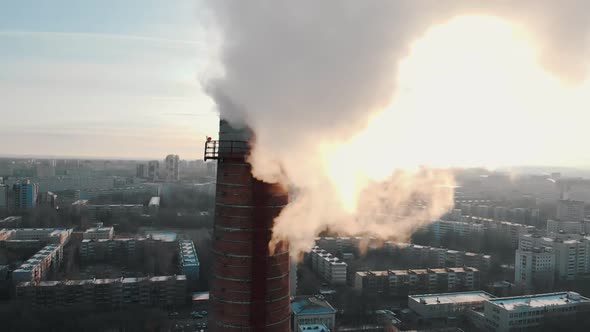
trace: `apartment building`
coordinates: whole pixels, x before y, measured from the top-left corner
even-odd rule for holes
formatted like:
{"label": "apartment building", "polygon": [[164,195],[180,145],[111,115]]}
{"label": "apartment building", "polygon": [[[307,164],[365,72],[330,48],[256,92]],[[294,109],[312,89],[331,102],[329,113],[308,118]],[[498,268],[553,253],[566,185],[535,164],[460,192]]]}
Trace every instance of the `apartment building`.
{"label": "apartment building", "polygon": [[71,307],[84,307],[96,310],[111,310],[130,305],[138,305],[160,307],[171,307],[183,305],[186,301],[187,291],[187,281],[184,275],[164,276],[133,278],[103,279],[29,282],[19,283],[16,287],[16,298],[28,304],[35,310],[61,309]]}
{"label": "apartment building", "polygon": [[315,246],[310,252],[312,264],[312,270],[324,280],[333,285],[341,285],[346,283],[347,273],[347,264],[325,250]]}
{"label": "apartment building", "polygon": [[535,248],[517,249],[515,253],[515,285],[528,295],[535,290],[552,289],[554,285],[555,273],[555,253],[549,248],[541,247],[543,248]]}
{"label": "apartment building", "polygon": [[469,266],[485,271],[489,269],[492,261],[492,256],[483,254],[467,252],[427,246],[416,245],[412,244],[408,245],[399,244],[389,241],[384,244],[384,248],[391,251],[398,250],[408,261],[413,262],[412,267],[419,267],[440,268]]}
{"label": "apartment building", "polygon": [[12,273],[12,278],[14,282],[32,281],[37,282],[44,280],[48,273],[52,271],[56,271],[60,267],[63,260],[63,248],[61,244],[51,244],[44,247],[38,252],[22,264],[15,270]]}
{"label": "apartment building", "polygon": [[547,237],[543,237],[530,234],[527,234],[520,237],[519,250],[531,250],[534,248],[548,248],[555,254],[555,265],[556,277],[560,280],[576,280],[581,276],[590,272],[590,237],[574,234],[553,234]]}
{"label": "apartment building", "polygon": [[196,249],[195,249],[193,241],[189,240],[180,240],[179,243],[179,252],[181,268],[183,274],[186,275],[187,279],[191,281],[199,281],[200,265]]}
{"label": "apartment building", "polygon": [[411,294],[474,290],[479,286],[480,274],[479,270],[469,267],[462,267],[458,268],[421,269],[401,270],[373,271],[361,271],[356,273],[354,287],[356,291],[364,296],[403,296]]}

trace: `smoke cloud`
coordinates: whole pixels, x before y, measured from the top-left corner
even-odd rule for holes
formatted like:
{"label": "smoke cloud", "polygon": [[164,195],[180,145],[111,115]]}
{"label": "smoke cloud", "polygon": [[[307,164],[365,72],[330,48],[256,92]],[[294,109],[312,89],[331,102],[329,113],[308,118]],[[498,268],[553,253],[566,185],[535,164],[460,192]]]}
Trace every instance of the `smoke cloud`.
{"label": "smoke cloud", "polygon": [[[513,108],[531,110],[545,101],[523,102],[513,96],[538,95],[540,91],[565,84],[584,85],[587,67],[590,2],[582,1],[524,0],[520,1],[468,1],[410,0],[388,1],[371,0],[233,1],[216,0],[209,3],[215,18],[214,29],[221,39],[218,60],[222,72],[204,83],[206,90],[215,101],[221,117],[236,126],[248,126],[255,132],[256,142],[250,159],[255,177],[270,182],[281,182],[293,189],[292,201],[275,222],[274,234],[277,239],[288,238],[293,254],[310,249],[318,233],[326,229],[341,234],[364,234],[403,241],[418,227],[438,217],[452,207],[454,179],[447,167],[487,166],[494,162],[493,148],[502,144],[511,164],[545,161],[525,152],[533,142],[522,138],[506,140],[480,138],[480,128],[466,132],[481,140],[482,153],[454,153],[468,136],[456,135],[457,131],[476,125],[486,117],[501,118],[490,126],[511,123],[509,130],[529,125],[529,112],[515,118]],[[474,69],[491,66],[490,74],[513,71],[512,63],[523,64],[522,77],[530,78],[537,69],[526,65],[530,59],[540,62],[538,68],[549,73],[547,85],[524,91],[518,76],[513,90],[505,89],[501,79],[497,85],[477,86],[467,72],[460,84],[444,96],[436,95],[436,90],[448,91],[448,84],[434,80],[436,87],[425,84],[434,76],[446,78],[455,74],[453,49],[472,42],[488,56],[496,53],[505,63],[472,62]],[[460,17],[489,17],[489,37],[484,23],[482,35],[467,35],[440,58],[450,60],[448,74],[444,62],[420,79],[421,57],[433,56],[428,48],[420,46],[420,38],[436,40],[437,34],[470,33],[461,27],[474,23]],[[536,53],[507,53],[486,39],[497,35],[511,37],[518,31],[535,46]],[[550,129],[547,124],[554,113],[547,112],[536,125],[539,130]],[[553,99],[551,105],[560,105],[575,94],[567,92]],[[496,19],[516,27],[496,33]],[[459,107],[479,112],[469,117],[453,111]],[[513,104],[486,104],[485,100],[518,100]],[[469,58],[455,66],[471,63]]]}

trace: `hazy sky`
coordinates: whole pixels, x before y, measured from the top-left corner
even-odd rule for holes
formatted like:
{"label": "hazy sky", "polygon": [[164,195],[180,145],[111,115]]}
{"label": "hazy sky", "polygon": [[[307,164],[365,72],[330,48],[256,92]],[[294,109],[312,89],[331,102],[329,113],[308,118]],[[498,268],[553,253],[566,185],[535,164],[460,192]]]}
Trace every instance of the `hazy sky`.
{"label": "hazy sky", "polygon": [[201,11],[197,1],[184,0],[164,1],[140,0],[96,0],[74,1],[0,0],[0,116],[2,123],[0,134],[0,155],[38,155],[146,158],[162,158],[169,153],[176,153],[185,159],[201,157],[203,136],[216,133],[217,117],[209,98],[202,93],[197,75],[205,66],[207,41],[197,19]]}

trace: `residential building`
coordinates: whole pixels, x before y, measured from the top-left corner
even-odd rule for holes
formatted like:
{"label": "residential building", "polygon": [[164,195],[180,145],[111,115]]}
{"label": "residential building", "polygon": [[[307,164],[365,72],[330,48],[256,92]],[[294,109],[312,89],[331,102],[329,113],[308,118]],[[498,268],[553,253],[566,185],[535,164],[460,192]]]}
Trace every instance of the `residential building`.
{"label": "residential building", "polygon": [[390,251],[398,250],[401,255],[409,261],[413,262],[412,267],[444,268],[449,267],[461,267],[465,265],[477,268],[479,270],[486,271],[490,268],[492,259],[490,255],[452,250],[427,246],[416,245],[412,244],[408,245],[403,245],[388,241],[384,244],[384,248]]}
{"label": "residential building", "polygon": [[9,189],[8,185],[4,184],[0,184],[0,215],[1,215],[8,212],[9,208]]}
{"label": "residential building", "polygon": [[483,291],[472,291],[468,292],[445,293],[437,294],[413,295],[408,296],[408,307],[415,312],[421,319],[425,320],[441,318],[447,318],[463,316],[467,310],[474,306],[480,306],[487,300],[496,297]]}
{"label": "residential building", "polygon": [[498,298],[494,298],[484,301],[482,308],[478,308],[470,311],[470,318],[478,328],[488,331],[500,332],[517,331],[533,331],[551,321],[560,325],[560,321],[565,322],[570,321],[582,313],[588,313],[590,309],[590,300],[574,292],[556,292],[558,293],[537,294],[525,296]]}
{"label": "residential building", "polygon": [[324,280],[334,285],[341,285],[346,283],[347,275],[347,264],[341,261],[336,257],[317,246],[312,249],[310,253],[312,260],[312,270]]}
{"label": "residential building", "polygon": [[480,275],[479,270],[469,267],[461,267],[459,268],[421,269],[399,270],[375,271],[361,271],[356,273],[354,287],[356,291],[364,296],[404,296],[410,294],[461,291],[474,290],[479,287]]}
{"label": "residential building", "polygon": [[508,220],[509,213],[509,209],[505,207],[500,206],[496,206],[493,210],[493,219],[500,221],[504,221]]}
{"label": "residential building", "polygon": [[147,176],[149,180],[154,181],[158,180],[159,178],[159,161],[155,160],[153,160],[148,162],[148,171],[147,169],[148,176]]}
{"label": "residential building", "polygon": [[324,299],[321,295],[316,296],[307,296],[295,297],[291,303],[292,312],[291,331],[300,331],[300,325],[318,324],[322,324],[330,330],[335,329],[335,317],[336,311],[329,302]]}
{"label": "residential building", "polygon": [[556,277],[560,280],[576,280],[581,276],[590,272],[590,237],[573,234],[553,234],[549,237],[544,237],[528,234],[521,236],[519,249],[524,250],[530,250],[533,248],[549,248],[555,254],[555,263]]}
{"label": "residential building", "polygon": [[158,214],[160,206],[160,201],[161,201],[159,196],[154,196],[153,198],[152,196],[148,204],[148,211],[151,216],[155,216]]}
{"label": "residential building", "polygon": [[63,260],[63,248],[61,244],[51,244],[46,246],[18,267],[17,269],[12,272],[12,277],[13,281],[18,282],[30,281],[37,282],[44,280],[47,275],[50,271],[57,271]]}
{"label": "residential building", "polygon": [[188,280],[193,281],[199,281],[200,265],[195,247],[193,241],[189,240],[180,240],[179,243],[179,251],[180,261],[182,272],[186,276]]}
{"label": "residential building", "polygon": [[535,290],[552,289],[554,285],[555,271],[556,273],[555,262],[555,253],[549,248],[541,247],[543,248],[537,248],[517,249],[515,252],[515,285],[527,294],[534,292]]}
{"label": "residential building", "polygon": [[107,204],[103,205],[93,204],[88,204],[87,209],[89,217],[93,220],[103,220],[111,218],[119,218],[127,216],[141,216],[144,212],[144,206],[141,204]]}
{"label": "residential building", "polygon": [[582,221],[572,221],[552,220],[548,220],[546,228],[548,234],[553,233],[579,234],[585,233],[586,231],[585,223]]}
{"label": "residential building", "polygon": [[436,240],[439,241],[446,236],[451,233],[463,237],[471,235],[476,233],[483,234],[484,230],[484,224],[466,222],[456,221],[450,221],[440,220],[436,221],[429,225],[429,230],[433,233]]}
{"label": "residential building", "polygon": [[58,244],[65,245],[69,240],[73,230],[69,229],[39,228],[19,228],[15,229],[0,229],[0,246],[10,248],[39,248],[49,244]]}
{"label": "residential building", "polygon": [[176,276],[165,276],[130,278],[75,280],[57,281],[23,282],[16,285],[16,298],[29,304],[33,310],[64,309],[78,307],[88,307],[94,310],[111,310],[132,305],[138,305],[169,308],[184,305],[187,299],[187,289],[186,278],[183,274]]}
{"label": "residential building", "polygon": [[114,233],[114,227],[104,227],[103,228],[102,223],[98,223],[97,227],[90,228],[86,230],[83,234],[83,239],[88,240],[95,240],[104,239],[109,240],[113,239]]}
{"label": "residential building", "polygon": [[29,180],[25,181],[21,182],[13,185],[14,201],[15,209],[20,210],[25,210],[34,208],[37,204],[37,197],[39,190],[38,183],[33,183]]}
{"label": "residential building", "polygon": [[136,177],[141,178],[148,178],[148,165],[144,163],[140,163],[136,165]]}
{"label": "residential building", "polygon": [[585,202],[581,201],[571,200],[559,200],[557,207],[556,219],[562,221],[580,221],[584,220],[585,214]]}
{"label": "residential building", "polygon": [[38,194],[37,201],[37,205],[40,206],[49,207],[54,209],[58,208],[58,196],[55,194],[51,192],[42,192]]}
{"label": "residential building", "polygon": [[171,182],[175,181],[179,181],[180,177],[179,176],[179,156],[177,155],[171,155],[173,154],[166,156],[165,160],[166,176],[166,180]]}

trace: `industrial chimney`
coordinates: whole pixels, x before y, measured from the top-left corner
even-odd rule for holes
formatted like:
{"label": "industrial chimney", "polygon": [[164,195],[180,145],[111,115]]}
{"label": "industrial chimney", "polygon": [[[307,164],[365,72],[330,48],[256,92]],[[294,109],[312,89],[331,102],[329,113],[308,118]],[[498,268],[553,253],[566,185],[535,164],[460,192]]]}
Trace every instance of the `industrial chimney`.
{"label": "industrial chimney", "polygon": [[219,141],[206,140],[204,160],[217,159],[217,175],[215,217],[212,253],[213,261],[210,295],[209,330],[214,332],[229,331],[267,331],[280,332],[289,331],[290,318],[289,269],[288,245],[280,242],[273,253],[269,249],[274,220],[288,202],[288,194],[281,185],[265,183],[254,178],[251,172],[251,166],[246,159],[249,154],[252,135],[249,129],[235,129],[222,119],[220,123]]}

